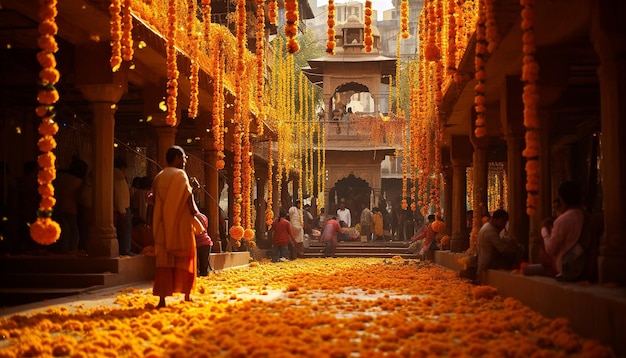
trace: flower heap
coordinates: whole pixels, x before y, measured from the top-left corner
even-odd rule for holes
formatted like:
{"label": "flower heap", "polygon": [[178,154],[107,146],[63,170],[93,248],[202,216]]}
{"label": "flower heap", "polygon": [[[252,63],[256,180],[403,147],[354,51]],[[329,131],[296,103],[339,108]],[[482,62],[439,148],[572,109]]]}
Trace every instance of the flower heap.
{"label": "flower heap", "polygon": [[194,21],[197,13],[196,4],[196,0],[187,0],[187,16],[186,20],[187,30],[187,37],[191,40],[190,53],[190,74],[189,78],[190,84],[190,100],[188,110],[188,118],[196,118],[198,113],[199,99],[198,101],[199,87],[199,67],[200,67],[198,59],[199,45],[199,37],[197,33],[194,29]]}
{"label": "flower heap", "polygon": [[57,241],[60,235],[60,225],[51,219],[52,211],[56,201],[54,197],[54,189],[52,182],[56,177],[55,161],[56,157],[51,151],[57,147],[54,136],[58,131],[58,126],[54,119],[54,104],[59,100],[59,95],[55,87],[60,78],[60,74],[56,67],[56,59],[54,54],[59,48],[54,36],[58,33],[58,27],[55,20],[57,13],[57,0],[39,0],[39,15],[40,19],[38,44],[41,50],[37,55],[37,59],[42,68],[39,74],[41,87],[37,96],[38,106],[35,113],[42,118],[38,130],[42,137],[38,140],[38,147],[41,153],[38,157],[38,164],[40,168],[38,175],[38,191],[41,197],[36,221],[30,225],[30,236],[39,244],[48,245]]}
{"label": "flower heap", "polygon": [[526,128],[525,140],[526,144],[522,154],[526,159],[526,185],[527,195],[526,210],[527,214],[531,216],[535,215],[538,203],[537,199],[539,192],[540,172],[538,131],[540,128],[537,112],[539,97],[537,84],[539,68],[535,58],[536,46],[533,28],[534,26],[535,15],[533,10],[534,0],[522,0],[522,20],[521,27],[523,31],[522,39],[523,43],[523,56],[522,79],[524,83],[522,98],[524,106],[524,125]]}
{"label": "flower heap", "polygon": [[[234,160],[233,163],[233,191],[234,195],[233,216],[233,225],[229,231],[231,237],[240,245],[240,241],[244,236],[244,229],[242,225],[242,207],[242,143],[242,139],[244,120],[244,105],[243,101],[244,89],[242,82],[241,76],[235,76],[235,90],[236,94],[234,102],[235,106],[234,120],[233,147]],[[246,50],[246,17],[245,0],[238,0],[236,9],[237,21],[236,25],[237,51],[236,73],[244,75],[245,71],[244,55]]]}
{"label": "flower heap", "polygon": [[298,8],[298,4],[297,0],[285,0],[285,16],[286,22],[284,30],[284,33],[288,40],[287,47],[289,53],[293,54],[299,50],[299,45],[296,39],[298,28],[298,21],[299,17]]}
{"label": "flower heap", "polygon": [[335,38],[336,33],[334,28],[335,24],[335,14],[336,8],[334,4],[334,0],[328,0],[328,16],[327,23],[328,27],[327,34],[326,53],[329,55],[335,55],[335,49],[336,45]]}
{"label": "flower heap", "polygon": [[401,5],[401,30],[400,28],[402,38],[405,39],[409,38],[410,34],[409,33],[409,7],[408,0],[402,0]]}
{"label": "flower heap", "polygon": [[475,62],[475,78],[477,82],[475,86],[475,100],[474,100],[476,116],[474,133],[477,138],[483,137],[487,134],[486,123],[485,92],[485,85],[486,77],[485,66],[487,53],[486,24],[485,10],[483,6],[479,6],[479,16],[476,25],[476,39]]}
{"label": "flower heap", "polygon": [[364,32],[364,41],[365,49],[368,53],[372,51],[373,40],[372,23],[372,13],[373,15],[372,6],[372,1],[367,0],[365,1],[364,18],[364,25],[365,23]]}
{"label": "flower heap", "polygon": [[112,51],[110,60],[110,64],[113,72],[118,71],[122,63],[122,52],[121,50],[122,46],[121,42],[122,36],[122,17],[120,14],[122,10],[121,7],[121,0],[111,0],[111,4],[109,6],[109,11],[111,16],[110,25],[111,45]]}
{"label": "flower heap", "polygon": [[177,51],[175,46],[176,30],[176,0],[168,0],[168,12],[167,10],[168,24],[166,35],[167,44],[166,51],[167,73],[167,110],[166,123],[171,126],[175,126],[177,123],[177,118],[176,114],[177,108],[178,82],[179,72],[177,68]]}

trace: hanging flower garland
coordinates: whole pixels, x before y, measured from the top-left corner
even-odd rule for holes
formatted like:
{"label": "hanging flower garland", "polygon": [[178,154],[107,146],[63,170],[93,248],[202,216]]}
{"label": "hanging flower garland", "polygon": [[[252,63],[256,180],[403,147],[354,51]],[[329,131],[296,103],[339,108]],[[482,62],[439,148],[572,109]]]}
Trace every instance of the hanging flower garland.
{"label": "hanging flower garland", "polygon": [[199,37],[194,28],[196,13],[197,13],[196,0],[187,0],[187,38],[191,40],[190,53],[190,74],[189,78],[190,86],[190,101],[188,109],[188,118],[196,118],[198,114],[199,98],[198,100],[199,88],[199,69],[200,67],[198,59],[199,47]]}
{"label": "hanging flower garland", "polygon": [[[485,24],[486,20],[484,7],[479,5],[479,15],[478,20],[476,23],[476,39],[475,62],[475,78],[477,82],[475,86],[475,97],[474,101],[476,116],[474,133],[477,138],[483,137],[487,134],[486,123],[485,92],[485,87],[486,75],[485,68],[487,52],[487,43],[485,35]],[[481,4],[484,0],[480,0]]]}
{"label": "hanging flower garland", "polygon": [[335,7],[334,0],[329,0],[327,10],[328,8],[328,14],[327,23],[328,27],[327,34],[326,53],[329,55],[335,55],[335,50],[336,44],[335,39],[336,33],[334,28],[335,24],[335,13],[336,9]]}
{"label": "hanging flower garland", "polygon": [[236,9],[237,21],[236,25],[237,47],[237,52],[236,73],[241,74],[235,77],[235,111],[234,118],[233,149],[234,160],[233,161],[233,191],[234,195],[233,216],[233,226],[229,229],[230,236],[236,240],[238,245],[240,245],[239,240],[243,238],[244,234],[244,229],[242,225],[242,214],[241,210],[242,200],[242,140],[244,121],[244,108],[243,97],[244,91],[242,81],[242,76],[245,72],[244,56],[246,49],[246,17],[245,0],[238,0]]}
{"label": "hanging flower garland", "polygon": [[299,15],[298,10],[298,4],[297,0],[285,0],[285,16],[286,22],[284,30],[284,33],[288,40],[287,47],[289,53],[292,54],[299,50],[299,45],[296,39],[298,28]]}
{"label": "hanging flower garland", "polygon": [[533,28],[534,24],[535,16],[533,8],[534,4],[534,0],[522,0],[522,20],[521,27],[523,31],[522,39],[523,43],[523,56],[522,79],[524,83],[522,98],[524,106],[524,125],[526,128],[525,140],[526,144],[522,154],[526,159],[525,171],[526,169],[526,187],[527,193],[526,210],[527,214],[531,216],[535,215],[538,201],[540,177],[539,150],[539,140],[538,131],[540,128],[537,112],[539,97],[537,82],[538,78],[539,66],[535,59],[536,46]]}
{"label": "hanging flower garland", "polygon": [[255,48],[256,50],[256,67],[257,71],[256,76],[256,99],[258,108],[258,112],[256,119],[257,135],[262,136],[264,129],[263,124],[265,117],[264,85],[265,79],[264,75],[265,61],[265,54],[264,50],[265,46],[265,17],[264,8],[265,0],[256,0],[257,10],[257,23]]}
{"label": "hanging flower garland", "polygon": [[132,20],[131,10],[132,0],[125,0],[122,9],[122,29],[121,46],[121,50],[122,56],[125,61],[132,61],[134,53],[133,45],[132,32],[133,25]]}
{"label": "hanging flower garland", "polygon": [[403,39],[405,39],[409,38],[410,34],[409,33],[409,7],[408,0],[402,0],[401,5],[401,35]]}
{"label": "hanging flower garland", "polygon": [[372,13],[373,15],[372,6],[372,1],[368,0],[365,1],[364,18],[364,43],[366,52],[368,53],[372,51],[373,40],[372,23]]}
{"label": "hanging flower garland", "polygon": [[486,22],[485,37],[488,43],[487,49],[489,53],[493,53],[499,41],[498,36],[498,31],[495,11],[494,6],[495,0],[485,0],[485,14]]}
{"label": "hanging flower garland", "polygon": [[[203,31],[204,47],[206,51],[213,49],[212,43],[211,28],[211,15],[212,9],[211,4],[211,0],[201,0],[201,8],[203,24]],[[215,64],[219,58],[218,56],[211,56],[211,60],[213,61],[213,65],[209,70],[216,71]],[[217,74],[214,71],[211,76],[216,77]]]}
{"label": "hanging flower garland", "polygon": [[122,10],[121,5],[121,0],[111,0],[111,4],[109,6],[109,10],[111,18],[110,22],[111,48],[112,51],[110,60],[110,64],[113,72],[118,71],[121,65],[122,61],[122,46],[121,42],[122,36],[122,17],[120,14]]}
{"label": "hanging flower garland", "polygon": [[56,23],[57,9],[57,0],[39,0],[39,16],[41,21],[38,28],[39,34],[38,44],[41,50],[37,55],[37,59],[42,68],[39,74],[41,87],[38,92],[37,99],[39,105],[36,109],[36,114],[42,119],[38,129],[41,137],[38,142],[38,148],[41,153],[38,157],[38,164],[40,168],[38,175],[38,191],[41,196],[36,221],[30,225],[30,234],[34,241],[43,245],[48,245],[57,241],[60,235],[61,229],[58,223],[51,219],[53,208],[56,202],[54,195],[54,187],[52,183],[56,176],[55,162],[57,158],[52,151],[56,148],[56,142],[54,136],[58,131],[58,126],[54,119],[54,104],[59,100],[59,95],[55,87],[60,78],[60,74],[56,67],[56,60],[54,53],[59,50],[55,37],[59,31]]}
{"label": "hanging flower garland", "polygon": [[424,15],[427,20],[425,26],[427,27],[426,34],[427,39],[426,46],[424,54],[427,61],[435,61],[441,56],[441,52],[439,48],[436,43],[436,35],[438,31],[437,26],[437,22],[435,6],[435,0],[430,0],[425,8]]}
{"label": "hanging flower garland", "polygon": [[270,24],[275,25],[277,24],[277,1],[270,1],[268,4],[268,16]]}
{"label": "hanging flower garland", "polygon": [[216,61],[215,77],[213,83],[213,106],[212,115],[213,119],[211,132],[212,132],[214,139],[214,148],[217,152],[216,169],[220,170],[224,168],[225,164],[224,157],[224,109],[225,105],[224,90],[224,55],[221,50],[222,44],[217,45],[214,49]]}
{"label": "hanging flower garland", "polygon": [[175,46],[176,30],[176,0],[168,0],[168,10],[167,14],[168,18],[168,25],[166,33],[167,46],[166,49],[167,75],[167,110],[166,123],[171,126],[175,126],[177,122],[177,117],[176,113],[177,109],[178,83],[179,72],[177,68],[177,51]]}
{"label": "hanging flower garland", "polygon": [[457,34],[456,27],[456,0],[448,0],[447,16],[448,24],[448,38],[446,64],[447,78],[456,78],[456,38]]}

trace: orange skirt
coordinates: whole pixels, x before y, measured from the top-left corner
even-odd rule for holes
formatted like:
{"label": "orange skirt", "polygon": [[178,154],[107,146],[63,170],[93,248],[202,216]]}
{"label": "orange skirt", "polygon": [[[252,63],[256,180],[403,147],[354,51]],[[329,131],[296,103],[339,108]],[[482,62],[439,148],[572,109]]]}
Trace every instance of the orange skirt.
{"label": "orange skirt", "polygon": [[161,297],[171,296],[175,293],[180,293],[189,294],[194,286],[195,280],[195,274],[183,269],[162,267],[162,268],[157,267],[156,269],[153,287],[153,295]]}

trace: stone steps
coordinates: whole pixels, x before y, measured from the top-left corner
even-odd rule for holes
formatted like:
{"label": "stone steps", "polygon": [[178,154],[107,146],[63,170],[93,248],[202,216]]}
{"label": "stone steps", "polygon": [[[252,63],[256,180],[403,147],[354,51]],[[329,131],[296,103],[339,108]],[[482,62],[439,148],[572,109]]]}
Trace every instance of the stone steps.
{"label": "stone steps", "polygon": [[[369,257],[390,258],[396,256],[400,256],[407,259],[411,258],[418,259],[419,255],[406,252],[411,242],[387,241],[364,242],[352,241],[339,241],[335,257]],[[305,247],[304,254],[305,257],[323,257],[324,244],[317,241],[312,241],[307,249]]]}

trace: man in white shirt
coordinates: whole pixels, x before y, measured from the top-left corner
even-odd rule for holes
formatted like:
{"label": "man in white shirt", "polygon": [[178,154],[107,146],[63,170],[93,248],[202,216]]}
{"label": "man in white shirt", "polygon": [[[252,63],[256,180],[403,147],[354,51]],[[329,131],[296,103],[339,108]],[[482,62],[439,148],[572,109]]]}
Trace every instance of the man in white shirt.
{"label": "man in white shirt", "polygon": [[345,207],[345,199],[341,199],[340,202],[340,206],[336,213],[337,215],[337,219],[342,227],[351,227],[351,213],[349,209]]}
{"label": "man in white shirt", "polygon": [[303,214],[301,210],[301,201],[296,199],[294,206],[291,207],[288,212],[289,216],[289,220],[291,224],[292,228],[292,233],[295,239],[296,244],[295,251],[295,256],[302,256],[304,253],[304,247],[303,242],[304,238],[303,219]]}

